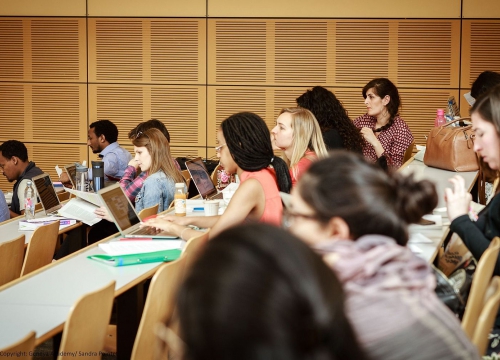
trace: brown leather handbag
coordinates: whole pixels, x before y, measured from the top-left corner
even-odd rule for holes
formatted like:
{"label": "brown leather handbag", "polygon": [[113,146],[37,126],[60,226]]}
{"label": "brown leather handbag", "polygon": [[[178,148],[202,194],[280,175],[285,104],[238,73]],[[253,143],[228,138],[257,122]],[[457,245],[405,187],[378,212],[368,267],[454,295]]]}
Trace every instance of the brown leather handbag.
{"label": "brown leather handbag", "polygon": [[447,170],[460,172],[463,171],[477,171],[479,168],[478,158],[473,148],[474,144],[474,133],[472,129],[472,125],[461,126],[457,127],[451,125],[455,123],[459,123],[463,124],[464,119],[457,119],[446,124],[432,129],[427,138],[426,149],[424,156],[424,163],[429,166]]}

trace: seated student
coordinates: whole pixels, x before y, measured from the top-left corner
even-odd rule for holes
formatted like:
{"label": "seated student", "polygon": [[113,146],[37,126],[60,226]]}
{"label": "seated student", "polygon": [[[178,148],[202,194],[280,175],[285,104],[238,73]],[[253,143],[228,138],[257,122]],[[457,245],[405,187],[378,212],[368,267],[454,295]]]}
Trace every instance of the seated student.
{"label": "seated student", "polygon": [[223,231],[206,245],[200,257],[194,264],[180,288],[177,301],[181,341],[166,341],[175,336],[169,326],[160,327],[159,338],[170,346],[170,354],[186,360],[216,359],[221,360],[258,360],[263,359],[286,360],[321,359],[351,359],[362,360],[368,358],[360,348],[354,332],[345,315],[343,290],[338,279],[319,257],[299,240],[281,229],[262,224],[248,224]]}
{"label": "seated student", "polygon": [[276,121],[277,125],[271,130],[275,146],[283,151],[285,160],[289,166],[292,183],[293,187],[300,177],[314,161],[320,158],[326,157],[327,152],[318,123],[314,116],[309,110],[302,108],[283,108]]}
{"label": "seated student", "polygon": [[[135,199],[135,209],[138,213],[143,209],[159,204],[158,213],[167,209],[174,198],[175,188],[175,183],[185,183],[184,178],[180,172],[175,166],[170,154],[170,148],[167,140],[163,134],[157,129],[149,129],[139,134],[133,139],[135,159],[141,171],[146,172],[147,176],[144,181],[140,190]],[[91,243],[117,232],[116,228],[110,221],[110,229],[106,233],[102,227],[106,225],[94,226],[89,233],[88,242]],[[94,212],[100,217],[109,221],[112,220],[104,207],[100,207]]]}
{"label": "seated student", "polygon": [[4,194],[2,190],[0,190],[0,222],[10,219],[10,211]]}
{"label": "seated student", "polygon": [[290,208],[285,220],[291,231],[313,247],[335,271],[344,287],[347,313],[361,344],[373,360],[460,359],[479,359],[477,351],[463,331],[457,318],[439,299],[435,293],[436,282],[432,270],[425,260],[413,254],[406,246],[408,239],[407,225],[416,222],[437,205],[437,194],[431,181],[416,181],[411,177],[405,177],[398,173],[389,175],[377,166],[366,162],[363,157],[352,152],[333,152],[330,157],[314,163],[304,175],[292,192]]}
{"label": "seated student", "polygon": [[33,162],[28,160],[28,152],[26,147],[22,142],[15,140],[8,140],[0,145],[0,167],[2,170],[3,174],[9,182],[15,182],[13,189],[13,194],[10,209],[10,217],[12,218],[21,215],[24,209],[24,194],[27,181],[32,179],[35,176],[42,174],[44,172]]}
{"label": "seated student", "polygon": [[496,72],[490,71],[484,71],[478,76],[472,85],[470,93],[469,92],[470,97],[466,97],[467,101],[472,100],[469,104],[472,106],[476,100],[483,94],[487,92],[497,85],[500,85],[500,74]]}
{"label": "seated student", "polygon": [[311,111],[316,118],[319,124],[327,150],[340,149],[345,149],[361,153],[363,148],[364,142],[363,138],[349,117],[347,112],[340,101],[336,97],[334,93],[321,86],[316,86],[307,91],[296,99],[297,105]]}
{"label": "seated student", "polygon": [[[140,172],[136,161],[133,158],[128,164],[120,181],[120,184],[125,193],[133,204],[135,204],[135,199],[137,195],[142,187],[143,183],[147,176],[147,172]],[[141,133],[146,130],[154,128],[160,130],[170,144],[170,135],[165,125],[160,121],[156,119],[152,119],[145,122],[140,123],[128,133],[128,138],[132,141]],[[174,163],[177,169],[181,169],[177,161],[173,158]]]}
{"label": "seated student", "polygon": [[233,114],[223,121],[217,133],[217,138],[219,146],[215,148],[221,164],[229,173],[236,173],[240,179],[240,184],[223,215],[208,217],[190,217],[164,216],[149,220],[146,225],[153,226],[166,231],[187,240],[200,234],[187,225],[194,225],[204,228],[212,228],[210,236],[214,236],[229,227],[240,223],[246,220],[251,220],[270,223],[277,226],[281,224],[282,204],[279,191],[290,192],[290,175],[286,164],[282,159],[275,157],[273,152],[270,133],[265,122],[258,115],[247,112]]}
{"label": "seated student", "polygon": [[357,118],[354,122],[355,126],[361,129],[360,131],[365,141],[363,152],[366,158],[373,162],[377,162],[383,169],[388,168],[397,169],[402,165],[405,152],[414,140],[414,138],[406,122],[399,116],[400,98],[397,87],[389,80],[385,78],[379,78],[371,81],[363,88],[362,92],[367,108],[367,113]]}

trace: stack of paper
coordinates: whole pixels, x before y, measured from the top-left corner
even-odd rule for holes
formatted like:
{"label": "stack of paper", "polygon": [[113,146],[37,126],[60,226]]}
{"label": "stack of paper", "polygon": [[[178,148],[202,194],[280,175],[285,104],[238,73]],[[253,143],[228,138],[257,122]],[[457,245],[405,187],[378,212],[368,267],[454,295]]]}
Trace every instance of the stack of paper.
{"label": "stack of paper", "polygon": [[60,221],[60,229],[72,225],[76,224],[77,221],[74,219],[59,218],[49,217],[45,217],[43,218],[39,218],[27,220],[23,220],[19,221],[19,230],[24,231],[34,230],[41,226],[50,224],[56,221]]}

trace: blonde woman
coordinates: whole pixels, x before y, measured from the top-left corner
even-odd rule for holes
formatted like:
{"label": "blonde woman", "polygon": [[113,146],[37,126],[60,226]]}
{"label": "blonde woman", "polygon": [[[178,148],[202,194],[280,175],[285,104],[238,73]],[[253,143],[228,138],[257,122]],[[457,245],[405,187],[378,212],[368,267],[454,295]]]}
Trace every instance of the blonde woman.
{"label": "blonde woman", "polygon": [[276,121],[276,125],[271,131],[275,147],[281,149],[284,154],[284,159],[288,164],[292,181],[292,187],[296,184],[300,177],[316,159],[326,157],[327,152],[319,124],[313,114],[307,109],[298,107],[294,108],[283,108]]}

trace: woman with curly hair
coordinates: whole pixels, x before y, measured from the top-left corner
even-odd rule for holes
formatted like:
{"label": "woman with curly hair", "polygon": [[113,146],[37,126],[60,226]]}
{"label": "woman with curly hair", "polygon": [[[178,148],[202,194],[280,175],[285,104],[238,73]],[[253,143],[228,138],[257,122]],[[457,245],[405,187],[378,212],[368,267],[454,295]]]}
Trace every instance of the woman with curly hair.
{"label": "woman with curly hair", "polygon": [[311,111],[318,121],[323,137],[326,146],[328,150],[342,148],[353,151],[361,152],[363,147],[364,141],[362,137],[348,116],[347,112],[340,102],[332,92],[321,86],[316,86],[307,91],[296,99],[298,105]]}

